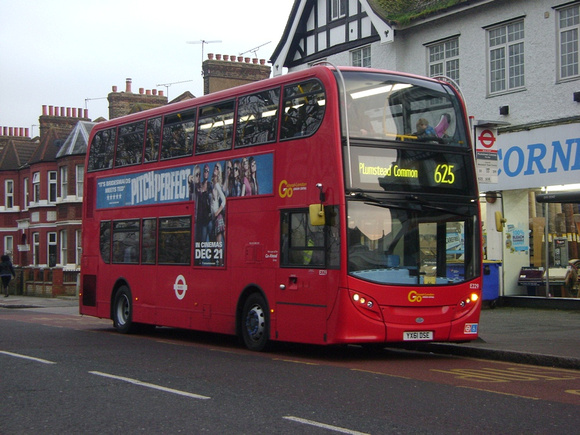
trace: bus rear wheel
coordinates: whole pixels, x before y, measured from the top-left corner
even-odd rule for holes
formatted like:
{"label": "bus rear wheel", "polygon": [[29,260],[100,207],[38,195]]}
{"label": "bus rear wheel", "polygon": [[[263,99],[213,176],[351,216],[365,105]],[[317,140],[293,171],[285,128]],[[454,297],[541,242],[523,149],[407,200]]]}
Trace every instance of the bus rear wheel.
{"label": "bus rear wheel", "polygon": [[117,291],[114,298],[112,314],[114,325],[118,332],[125,333],[132,333],[135,329],[132,319],[132,299],[130,290],[127,286],[123,285]]}
{"label": "bus rear wheel", "polygon": [[248,297],[244,304],[241,320],[241,332],[244,343],[247,348],[254,351],[263,351],[269,340],[269,318],[267,306],[265,300],[260,294],[254,293]]}

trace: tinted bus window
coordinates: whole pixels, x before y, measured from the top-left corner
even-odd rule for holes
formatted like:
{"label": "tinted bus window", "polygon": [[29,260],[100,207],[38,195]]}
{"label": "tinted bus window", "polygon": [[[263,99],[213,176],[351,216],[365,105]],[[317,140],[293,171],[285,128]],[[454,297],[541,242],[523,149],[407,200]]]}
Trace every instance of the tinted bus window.
{"label": "tinted bus window", "polygon": [[167,159],[184,156],[188,156],[192,155],[195,129],[195,109],[185,112],[172,114],[164,117],[163,134],[161,155],[161,159]]}
{"label": "tinted bus window", "polygon": [[146,142],[145,146],[144,159],[145,162],[153,162],[158,160],[160,139],[161,137],[161,117],[150,119],[147,122]]}
{"label": "tinted bus window", "polygon": [[312,80],[307,82],[285,87],[284,92],[284,101],[281,130],[281,139],[287,139],[295,137],[309,136],[317,130],[322,121],[325,110],[325,94],[322,85],[318,81]]}
{"label": "tinted bus window", "polygon": [[125,221],[118,221],[113,223],[113,263],[124,263],[135,264],[139,262],[139,220],[129,220]]}
{"label": "tinted bus window", "polygon": [[143,219],[142,238],[142,243],[141,260],[142,264],[155,264],[156,256],[157,223],[157,221],[154,217],[153,219]]}
{"label": "tinted bus window", "polygon": [[158,259],[159,264],[190,264],[191,254],[191,217],[180,217],[178,218],[162,218],[159,222],[159,252]]}
{"label": "tinted bus window", "polygon": [[234,101],[229,101],[203,107],[200,110],[197,140],[196,154],[229,149],[231,148],[233,135],[234,111]]}
{"label": "tinted bus window", "polygon": [[111,222],[105,221],[106,222],[101,222],[100,227],[100,252],[102,260],[106,263],[110,263],[110,258],[111,236]]}
{"label": "tinted bus window", "polygon": [[308,209],[295,209],[282,212],[281,217],[281,265],[285,267],[303,267],[336,268],[340,266],[340,233],[338,208],[330,206],[325,207],[326,225],[322,226],[311,226]]}
{"label": "tinted bus window", "polygon": [[[348,115],[348,128],[350,137],[363,137],[379,139],[388,139],[400,141],[448,145],[464,147],[468,146],[467,136],[462,119],[457,116],[462,113],[461,102],[446,84],[380,73],[349,72],[343,73],[348,91],[345,97]],[[341,109],[343,135],[346,135],[345,113]]]}
{"label": "tinted bus window", "polygon": [[238,98],[238,116],[237,121],[235,146],[240,147],[265,143],[275,141],[276,135],[280,94],[280,89],[271,90]]}
{"label": "tinted bus window", "polygon": [[91,171],[112,168],[113,164],[115,142],[116,136],[116,132],[115,128],[110,128],[112,129],[103,130],[96,133],[91,144],[88,165],[88,171]]}
{"label": "tinted bus window", "polygon": [[136,164],[140,164],[142,160],[143,148],[144,141],[145,121],[142,121],[131,124],[120,126],[115,161],[115,167],[131,165]]}

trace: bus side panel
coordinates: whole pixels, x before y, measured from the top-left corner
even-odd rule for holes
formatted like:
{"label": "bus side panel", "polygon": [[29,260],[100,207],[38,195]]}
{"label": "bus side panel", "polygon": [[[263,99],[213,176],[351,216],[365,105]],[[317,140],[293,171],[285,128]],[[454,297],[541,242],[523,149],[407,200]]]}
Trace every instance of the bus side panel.
{"label": "bus side panel", "polygon": [[357,310],[350,298],[348,289],[341,287],[339,290],[339,294],[328,320],[328,335],[327,344],[344,343],[357,343],[384,342],[386,339],[386,331],[384,321],[378,319],[372,318],[366,315],[361,311]]}
{"label": "bus side panel", "polygon": [[[227,204],[226,239],[226,267],[229,273],[228,278],[223,280],[221,285],[226,287],[227,295],[215,302],[222,307],[226,299],[229,304],[228,309],[220,308],[220,312],[228,319],[228,333],[235,333],[236,307],[239,303],[243,306],[243,298],[253,292],[261,293],[265,298],[270,310],[275,309],[275,270],[279,267],[280,255],[279,249],[280,243],[279,224],[277,211],[267,209],[272,206],[271,198],[262,196],[258,198],[246,197],[237,199],[229,198]],[[276,313],[270,313],[272,324],[276,319]],[[271,323],[270,332],[273,328]]]}
{"label": "bus side panel", "polygon": [[332,270],[308,268],[280,268],[277,273],[277,290],[276,305],[277,321],[275,338],[278,340],[318,344],[327,344],[327,318],[335,299],[340,271]]}

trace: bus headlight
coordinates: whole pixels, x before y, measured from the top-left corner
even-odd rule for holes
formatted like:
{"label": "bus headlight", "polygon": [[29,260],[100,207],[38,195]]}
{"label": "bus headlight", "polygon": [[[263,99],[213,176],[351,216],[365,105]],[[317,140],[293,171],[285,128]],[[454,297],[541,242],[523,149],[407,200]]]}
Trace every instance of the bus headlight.
{"label": "bus headlight", "polygon": [[382,315],[378,303],[370,297],[359,292],[352,291],[349,291],[351,301],[356,308],[365,315],[374,319],[382,321]]}
{"label": "bus headlight", "polygon": [[458,309],[455,317],[457,318],[464,314],[465,312],[475,306],[476,303],[479,299],[479,294],[475,293],[471,293],[471,294],[463,298],[458,304]]}

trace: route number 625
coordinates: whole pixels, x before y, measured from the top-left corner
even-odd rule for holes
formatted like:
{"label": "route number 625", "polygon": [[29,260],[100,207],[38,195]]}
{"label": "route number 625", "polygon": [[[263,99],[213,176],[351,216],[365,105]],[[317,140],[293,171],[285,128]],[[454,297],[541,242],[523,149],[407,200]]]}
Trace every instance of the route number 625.
{"label": "route number 625", "polygon": [[434,178],[435,182],[439,184],[443,183],[444,184],[454,184],[455,180],[455,175],[454,177],[453,169],[454,165],[442,164],[438,164],[435,171]]}

